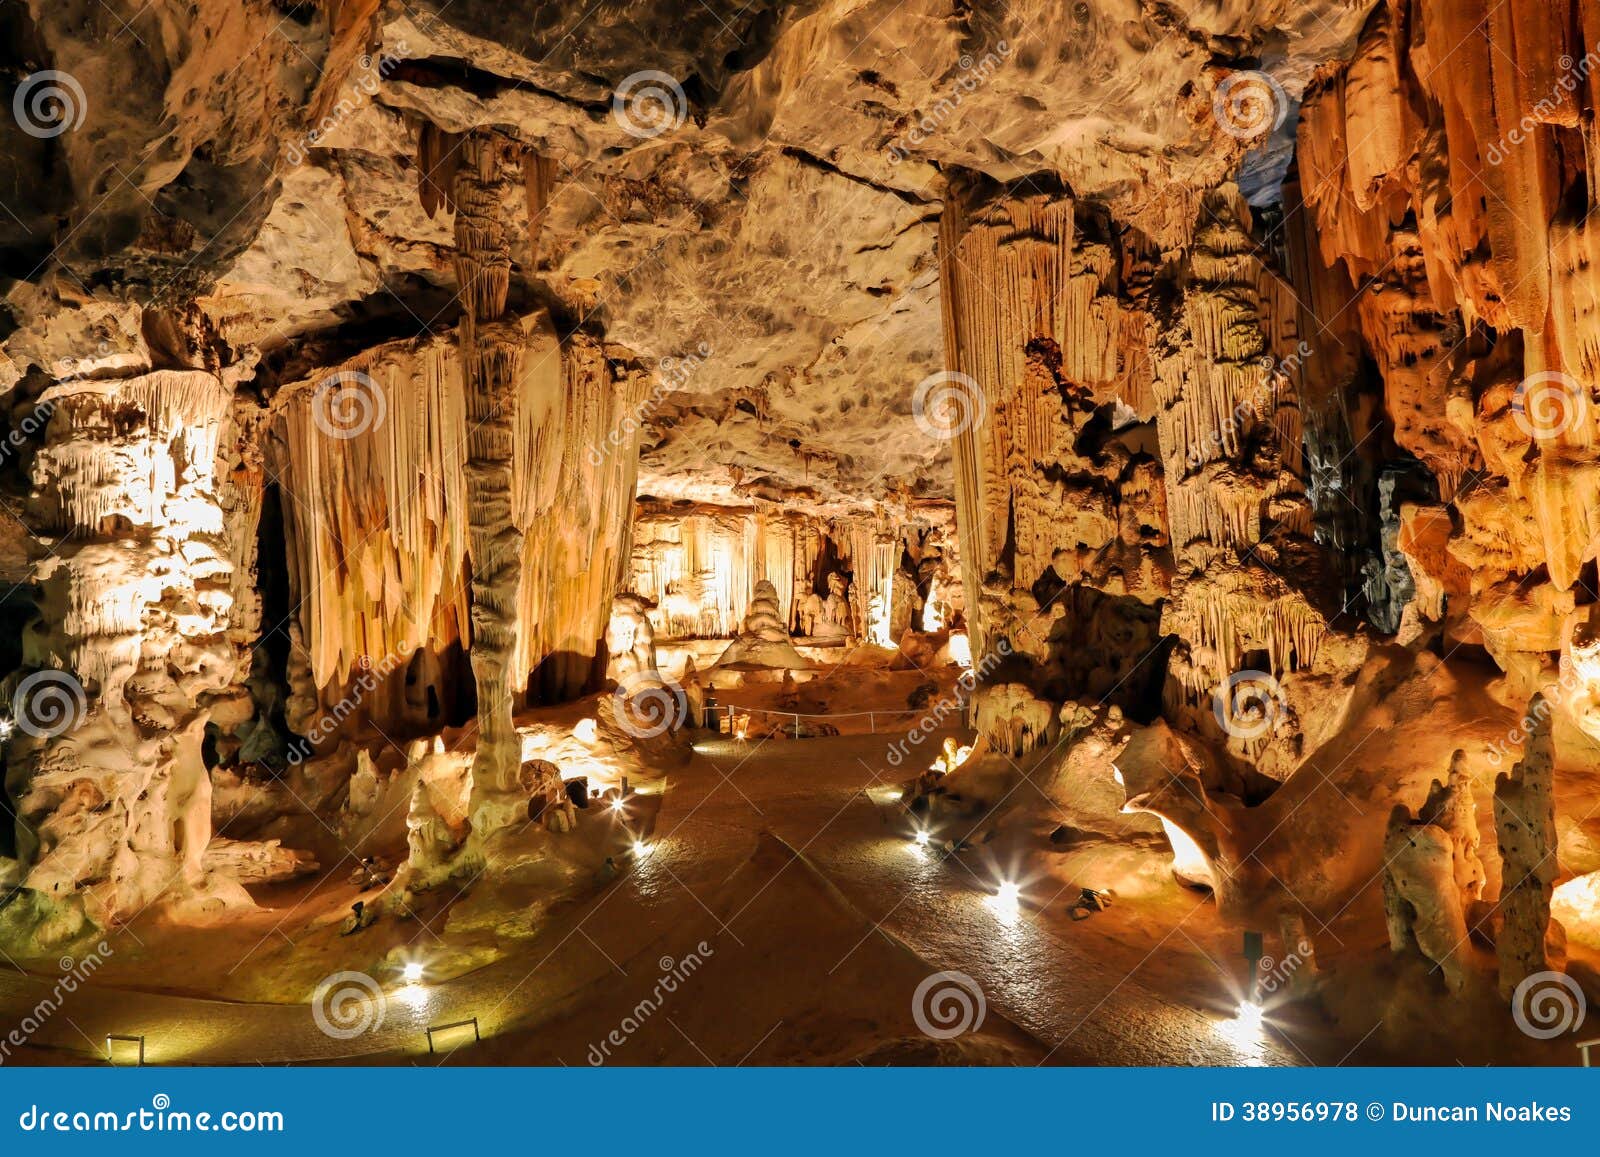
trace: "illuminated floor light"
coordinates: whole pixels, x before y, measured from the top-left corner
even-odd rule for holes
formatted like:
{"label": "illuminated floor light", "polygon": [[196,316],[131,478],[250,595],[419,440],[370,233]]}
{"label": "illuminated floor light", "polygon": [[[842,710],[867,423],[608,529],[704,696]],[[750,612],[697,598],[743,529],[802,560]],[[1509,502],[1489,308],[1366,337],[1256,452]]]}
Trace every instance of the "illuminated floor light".
{"label": "illuminated floor light", "polygon": [[1259,1034],[1263,1027],[1264,1011],[1260,1005],[1252,1001],[1243,1001],[1239,1006],[1234,1023],[1241,1032]]}
{"label": "illuminated floor light", "polygon": [[402,979],[407,983],[418,983],[422,981],[424,976],[423,966],[418,962],[412,961],[404,964],[402,971]]}
{"label": "illuminated floor light", "polygon": [[1013,882],[1002,882],[999,887],[996,897],[997,902],[1003,905],[1015,907],[1019,903],[1021,894],[1019,885]]}
{"label": "illuminated floor light", "polygon": [[632,850],[634,855],[639,858],[643,858],[649,855],[651,851],[651,847],[641,840],[635,840],[632,846]]}
{"label": "illuminated floor light", "polygon": [[925,830],[918,830],[914,836],[914,841],[918,847],[927,847],[930,842],[930,834]]}
{"label": "illuminated floor light", "polygon": [[611,810],[616,813],[621,813],[625,807],[624,801],[620,797],[612,800],[610,806]]}

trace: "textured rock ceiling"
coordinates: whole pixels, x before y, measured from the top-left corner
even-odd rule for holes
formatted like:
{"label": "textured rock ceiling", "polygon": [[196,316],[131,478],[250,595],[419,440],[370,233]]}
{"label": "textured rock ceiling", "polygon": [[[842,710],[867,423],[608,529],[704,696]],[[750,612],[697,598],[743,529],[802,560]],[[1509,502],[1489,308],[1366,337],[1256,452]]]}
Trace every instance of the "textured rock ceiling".
{"label": "textured rock ceiling", "polygon": [[649,362],[668,359],[648,417],[640,492],[694,498],[810,496],[818,502],[893,494],[949,495],[948,452],[911,421],[914,384],[943,365],[934,252],[938,215],[950,176],[963,170],[1008,180],[1054,171],[1077,196],[1105,203],[1117,224],[1163,252],[1186,242],[1201,192],[1238,171],[1246,145],[1212,114],[1218,86],[1234,68],[1263,68],[1297,97],[1317,63],[1350,53],[1367,0],[985,2],[677,3],[310,3],[41,2],[7,7],[19,72],[47,64],[74,75],[93,114],[81,129],[49,140],[12,132],[3,241],[20,280],[10,286],[9,385],[34,366],[90,372],[150,357],[127,301],[198,302],[244,361],[264,353],[262,385],[375,335],[394,336],[454,321],[448,211],[430,218],[417,198],[417,139],[423,120],[449,131],[493,126],[554,160],[554,183],[536,256],[523,239],[516,255],[529,288]]}

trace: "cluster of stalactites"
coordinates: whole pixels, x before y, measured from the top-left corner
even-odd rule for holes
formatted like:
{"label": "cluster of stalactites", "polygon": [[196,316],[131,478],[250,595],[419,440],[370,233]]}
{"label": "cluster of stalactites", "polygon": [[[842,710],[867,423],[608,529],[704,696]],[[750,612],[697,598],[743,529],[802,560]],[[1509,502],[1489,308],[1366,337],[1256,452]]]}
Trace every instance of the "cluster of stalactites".
{"label": "cluster of stalactites", "polygon": [[[1446,500],[1496,474],[1535,507],[1539,550],[1518,568],[1529,575],[1543,565],[1559,590],[1574,585],[1600,526],[1600,507],[1592,485],[1593,447],[1600,444],[1600,293],[1592,273],[1600,250],[1589,228],[1600,176],[1600,6],[1479,0],[1385,0],[1374,9],[1349,65],[1324,72],[1307,90],[1299,131],[1301,183],[1316,222],[1322,260],[1364,289],[1359,312],[1364,336],[1378,361],[1397,443],[1429,465]],[[1521,397],[1519,384],[1543,374],[1563,375],[1582,395],[1578,412],[1557,392]],[[1488,358],[1468,340],[1485,326],[1494,330],[1497,358]],[[1529,433],[1527,416],[1556,427]]]}
{"label": "cluster of stalactites", "polygon": [[1187,666],[1172,664],[1172,674],[1195,703],[1211,695],[1220,677],[1241,670],[1246,655],[1260,651],[1266,654],[1268,673],[1276,677],[1313,666],[1328,632],[1324,617],[1301,597],[1284,589],[1264,590],[1249,588],[1234,590],[1198,581],[1182,588],[1163,610],[1162,631],[1185,639],[1191,654],[1207,661]]}
{"label": "cluster of stalactites", "polygon": [[1311,535],[1312,511],[1304,493],[1303,430],[1294,373],[1279,362],[1274,338],[1289,327],[1293,299],[1256,250],[1241,219],[1248,211],[1234,196],[1220,193],[1208,198],[1189,260],[1190,277],[1184,293],[1177,334],[1156,360],[1157,427],[1163,459],[1172,542],[1180,559],[1189,557],[1202,567],[1220,549],[1246,553],[1275,529],[1303,539]]}
{"label": "cluster of stalactites", "polygon": [[655,604],[651,614],[658,635],[665,638],[728,637],[735,634],[757,583],[770,580],[777,592],[780,614],[788,630],[799,632],[799,601],[827,579],[819,573],[828,544],[837,568],[856,576],[850,590],[857,622],[868,623],[874,599],[878,599],[880,617],[891,614],[895,597],[894,579],[910,524],[883,517],[819,516],[789,511],[702,507],[681,514],[641,508],[634,526],[631,563],[632,589]]}
{"label": "cluster of stalactites", "polygon": [[[467,417],[460,357],[455,340],[445,336],[386,344],[279,393],[275,471],[280,476],[294,595],[315,683],[322,689],[342,687],[362,668],[424,648],[439,652],[471,642],[467,562]],[[546,657],[560,652],[591,657],[601,636],[627,537],[637,450],[630,415],[641,404],[648,382],[621,369],[594,340],[578,335],[563,345],[542,312],[521,320],[509,504],[511,522],[522,537],[514,614],[519,625],[509,676],[520,685]]]}
{"label": "cluster of stalactites", "polygon": [[217,477],[217,448],[230,408],[231,389],[216,377],[202,371],[159,371],[136,378],[104,383],[66,383],[45,394],[53,413],[44,443],[34,458],[30,514],[47,530],[66,539],[40,567],[55,658],[111,703],[120,702],[123,684],[146,660],[145,650],[177,637],[209,640],[223,635],[232,609],[232,570]]}

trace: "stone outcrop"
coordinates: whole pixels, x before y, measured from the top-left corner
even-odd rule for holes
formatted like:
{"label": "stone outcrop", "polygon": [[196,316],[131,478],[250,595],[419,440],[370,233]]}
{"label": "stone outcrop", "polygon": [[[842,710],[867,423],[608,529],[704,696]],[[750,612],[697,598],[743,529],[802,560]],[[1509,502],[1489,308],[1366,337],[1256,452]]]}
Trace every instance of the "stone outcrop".
{"label": "stone outcrop", "polygon": [[1509,772],[1500,773],[1495,782],[1494,816],[1501,861],[1500,925],[1496,941],[1500,992],[1508,999],[1523,980],[1550,967],[1547,952],[1553,886],[1559,872],[1554,792],[1554,745],[1551,737],[1552,713],[1543,695],[1534,695],[1528,710],[1535,723],[1525,745],[1523,757]]}
{"label": "stone outcrop", "polygon": [[1447,783],[1433,782],[1426,803],[1415,816],[1403,806],[1397,806],[1390,818],[1384,848],[1384,901],[1391,950],[1398,954],[1416,950],[1439,967],[1451,992],[1460,992],[1467,983],[1472,905],[1482,897],[1484,870],[1476,852],[1479,841],[1475,803],[1464,751],[1454,753]]}

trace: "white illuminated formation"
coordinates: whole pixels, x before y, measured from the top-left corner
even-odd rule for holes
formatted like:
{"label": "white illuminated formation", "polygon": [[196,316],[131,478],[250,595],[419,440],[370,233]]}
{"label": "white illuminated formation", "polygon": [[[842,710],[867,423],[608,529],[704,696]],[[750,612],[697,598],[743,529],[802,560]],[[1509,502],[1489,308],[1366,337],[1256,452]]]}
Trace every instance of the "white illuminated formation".
{"label": "white illuminated formation", "polygon": [[574,726],[573,731],[574,736],[586,744],[593,744],[598,740],[597,720],[591,717],[582,719]]}
{"label": "white illuminated formation", "polygon": [[968,636],[962,632],[956,632],[949,635],[948,649],[951,660],[963,669],[972,669],[972,658]]}

